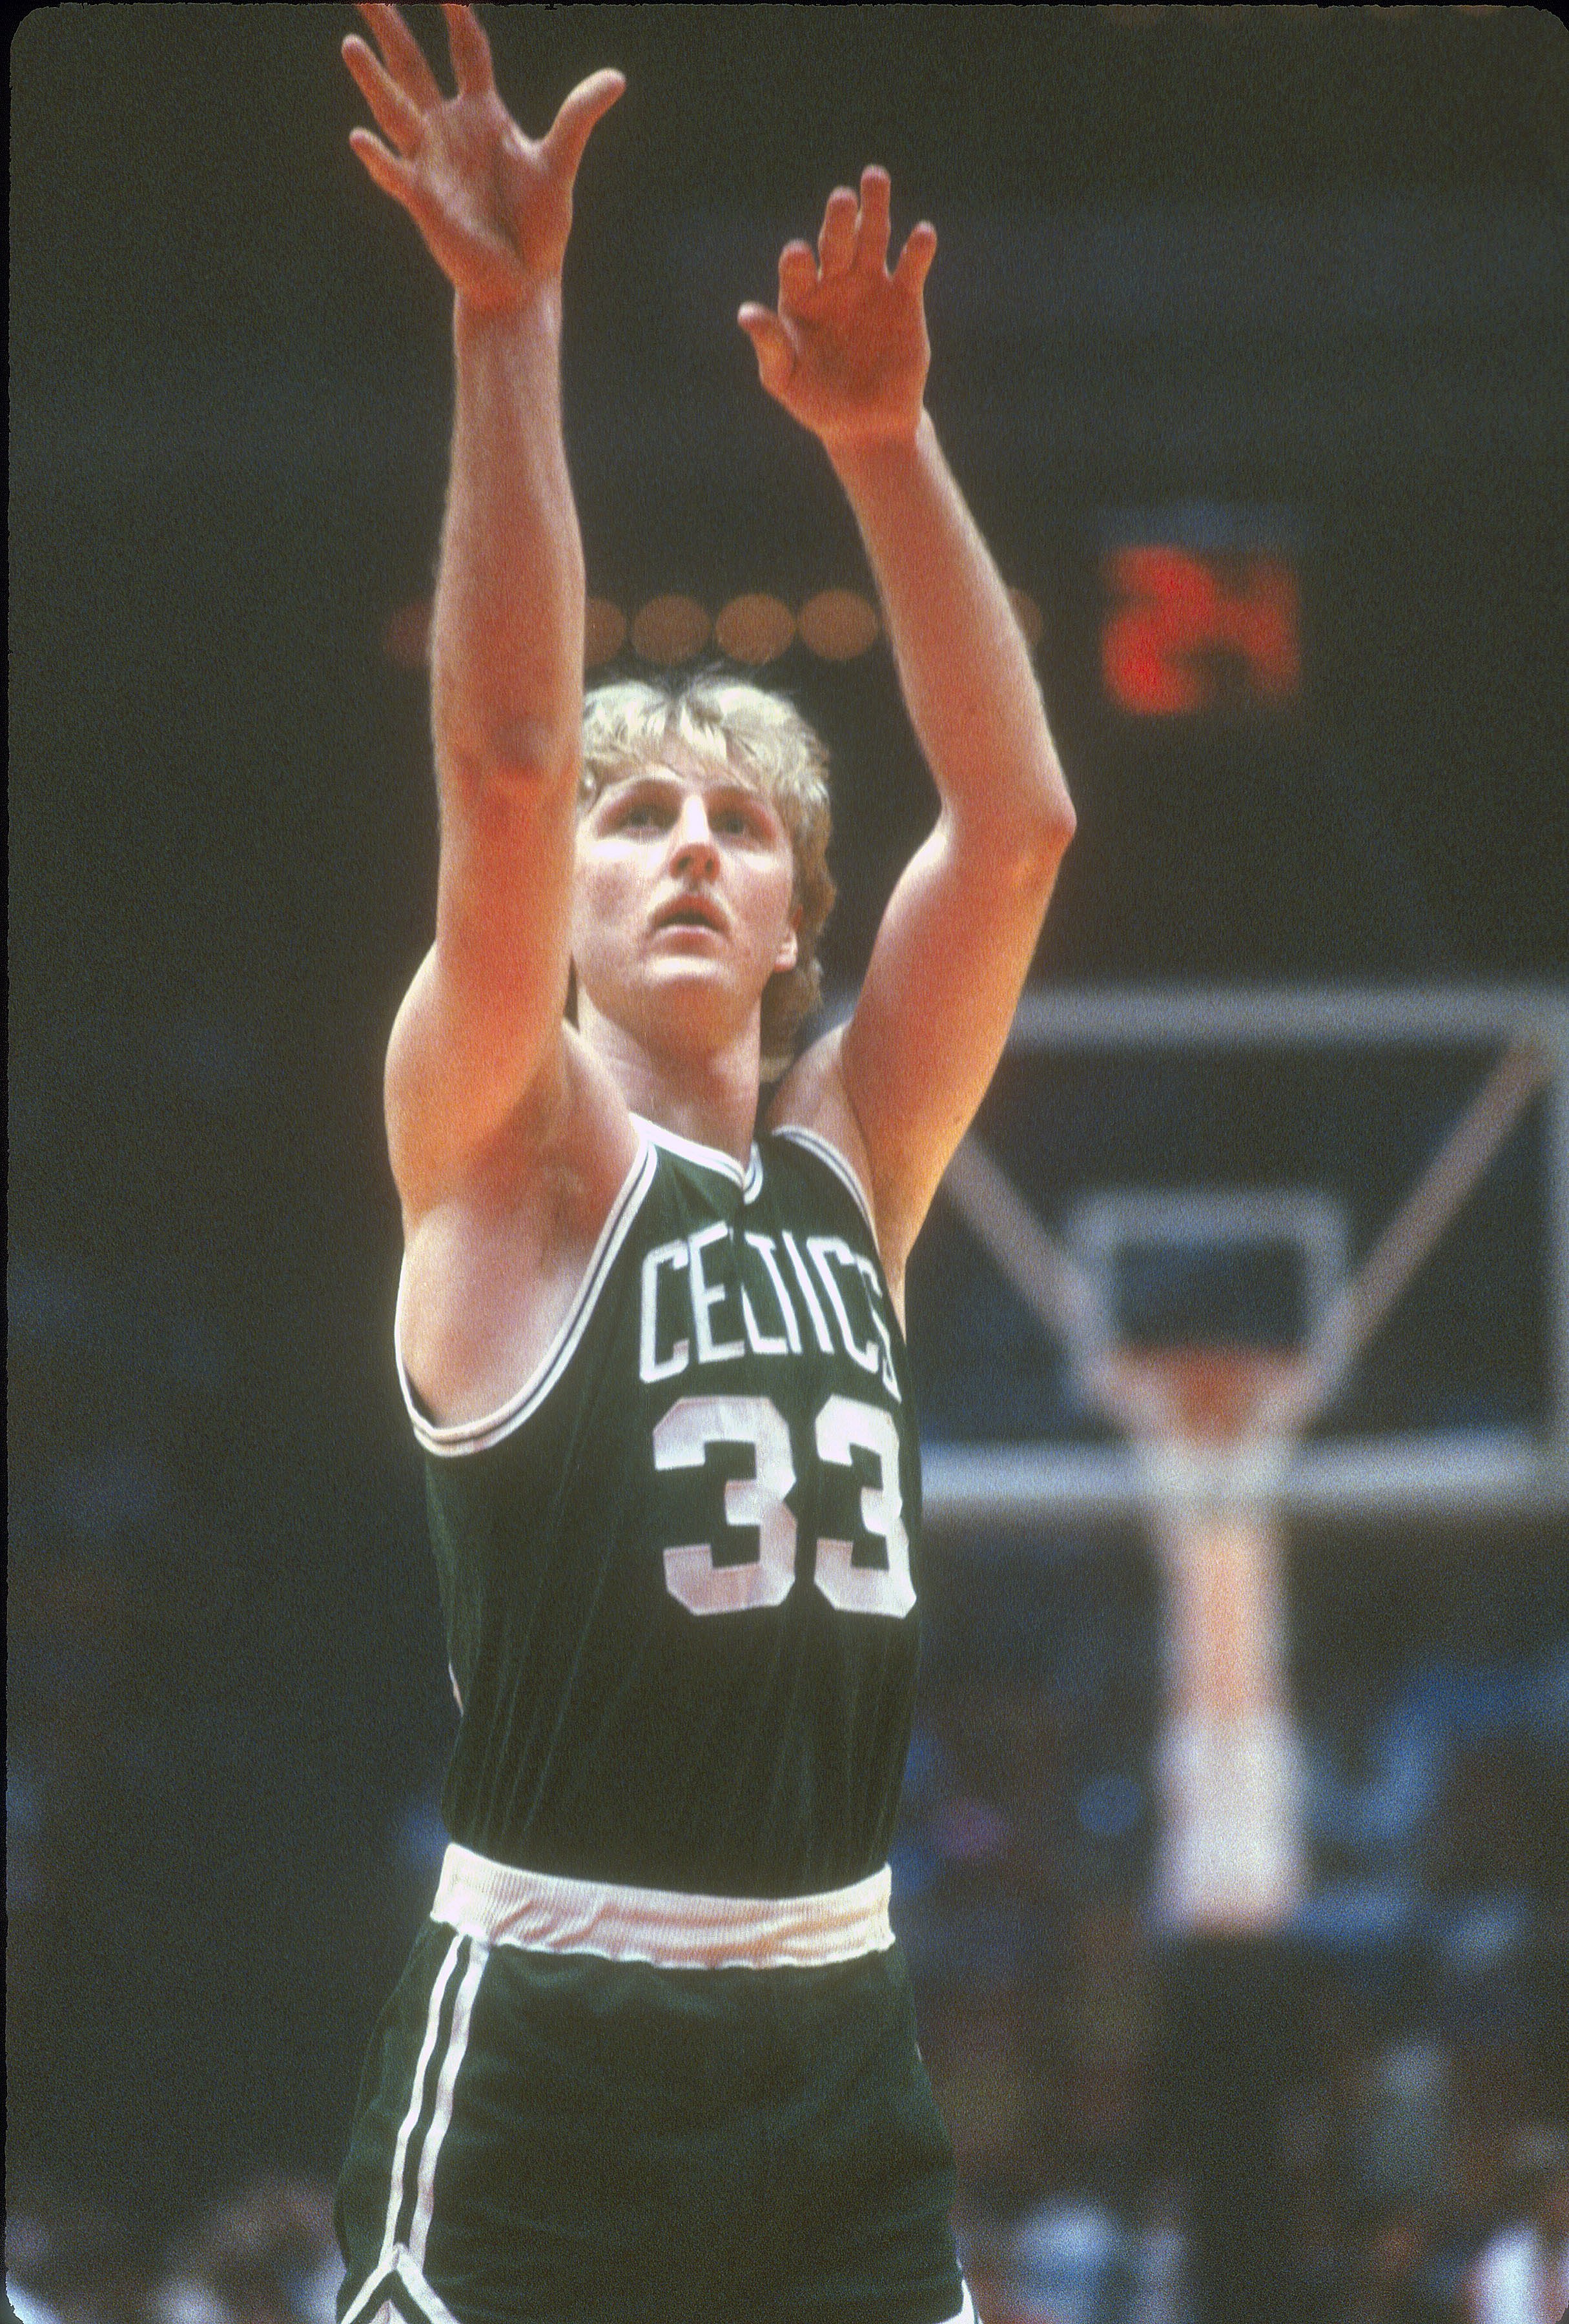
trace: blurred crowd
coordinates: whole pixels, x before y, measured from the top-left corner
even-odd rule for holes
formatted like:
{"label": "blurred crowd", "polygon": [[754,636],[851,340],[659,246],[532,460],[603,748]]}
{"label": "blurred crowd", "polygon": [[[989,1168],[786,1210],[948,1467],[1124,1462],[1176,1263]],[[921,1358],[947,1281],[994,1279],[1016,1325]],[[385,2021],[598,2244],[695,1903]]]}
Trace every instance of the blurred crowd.
{"label": "blurred crowd", "polygon": [[[1077,2172],[1012,2219],[966,2206],[962,2226],[968,2273],[984,2324],[1558,2324],[1569,2308],[1569,2141],[1557,2123],[1471,2121],[1454,2137],[1435,2186],[1416,2185],[1424,2158],[1387,2144],[1392,2119],[1407,2099],[1410,2054],[1404,2046],[1351,2043],[1339,2059],[1345,2077],[1288,2090],[1279,2126],[1288,2233],[1270,2256],[1267,2297],[1253,2269],[1209,2289],[1189,2182],[1181,2172],[1116,2165]],[[1244,2247],[1273,2229],[1242,2211],[1228,2241]],[[1217,2114],[1212,2136],[1223,2145],[1232,2126]]]}
{"label": "blurred crowd", "polygon": [[[1312,2092],[1293,2092],[1291,2169],[1300,2209],[1284,2302],[1257,2313],[1257,2324],[1297,2317],[1324,2324],[1556,2324],[1569,2307],[1569,2141],[1556,2126],[1517,2123],[1462,2143],[1453,2159],[1458,2174],[1442,2199],[1418,2193],[1407,2157],[1386,2145],[1391,2090],[1408,2079],[1402,2059],[1355,2048],[1342,2057],[1350,2075]],[[197,2218],[161,2251],[145,2248],[108,2212],[53,2199],[42,2189],[12,2190],[6,2226],[6,2289],[18,2324],[332,2324],[341,2271],[332,2231],[330,2190],[310,2181],[268,2176]],[[967,2273],[983,2324],[1204,2324],[1208,2310],[1197,2289],[1185,2187],[1177,2177],[1121,2175],[1116,2200],[1088,2173],[1009,2220],[967,2202],[960,2219]],[[1338,2202],[1329,2186],[1338,2166],[1346,2177]]]}
{"label": "blurred crowd", "polygon": [[106,2209],[65,2200],[43,2187],[7,2187],[5,2262],[7,2298],[21,2324],[332,2324],[342,2273],[332,2229],[332,2190],[308,2180],[264,2175],[235,2198],[202,2211],[158,2249]]}

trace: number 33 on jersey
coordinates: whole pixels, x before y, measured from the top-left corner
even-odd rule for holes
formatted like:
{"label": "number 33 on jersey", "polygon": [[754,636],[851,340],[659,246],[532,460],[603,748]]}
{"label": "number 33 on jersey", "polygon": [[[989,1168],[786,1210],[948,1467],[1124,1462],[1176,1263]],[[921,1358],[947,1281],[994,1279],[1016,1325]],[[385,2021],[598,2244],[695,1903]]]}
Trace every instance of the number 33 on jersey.
{"label": "number 33 on jersey", "polygon": [[[644,1253],[640,1278],[639,1375],[645,1387],[689,1377],[694,1392],[678,1396],[652,1427],[652,1458],[657,1472],[702,1471],[724,1480],[714,1499],[724,1534],[664,1546],[663,1572],[669,1594],[699,1617],[779,1606],[797,1583],[799,1542],[793,1496],[803,1458],[855,1480],[850,1497],[837,1496],[843,1532],[817,1531],[811,1581],[838,1611],[901,1618],[916,1604],[900,1478],[901,1428],[887,1401],[829,1390],[810,1416],[800,1409],[799,1390],[816,1359],[864,1371],[868,1389],[902,1405],[886,1291],[874,1259],[837,1235],[774,1231],[714,1221],[687,1237],[660,1243]],[[720,1381],[739,1368],[754,1379],[773,1370],[780,1362],[773,1396],[727,1392]],[[808,1435],[805,1447],[795,1446],[782,1401]]]}
{"label": "number 33 on jersey", "polygon": [[[767,1397],[715,1396],[681,1398],[653,1429],[654,1466],[660,1471],[706,1466],[711,1446],[751,1446],[753,1472],[725,1481],[724,1512],[731,1529],[755,1535],[756,1554],[746,1562],[718,1563],[712,1542],[671,1546],[662,1554],[667,1588],[690,1611],[701,1615],[778,1605],[796,1582],[797,1521],[786,1499],[796,1481],[789,1425]],[[860,1489],[860,1515],[865,1532],[881,1544],[887,1563],[881,1567],[854,1561],[854,1541],[818,1535],[814,1583],[840,1611],[903,1617],[915,1604],[909,1538],[902,1519],[897,1425],[886,1410],[842,1395],[830,1396],[816,1416],[815,1439],[818,1459],[854,1471],[856,1448],[876,1457],[880,1481]]]}
{"label": "number 33 on jersey", "polygon": [[[892,1408],[903,1405],[886,1291],[876,1259],[839,1235],[751,1224],[744,1206],[740,1219],[716,1220],[645,1250],[639,1273],[639,1379],[646,1388],[680,1380],[685,1388],[651,1428],[656,1472],[702,1471],[710,1482],[711,1519],[700,1540],[678,1537],[661,1548],[666,1589],[694,1615],[704,1616],[777,1607],[797,1584],[801,1546],[794,1495],[804,1462],[813,1461],[854,1481],[850,1497],[821,1492],[812,1498],[838,1511],[841,1530],[819,1525],[811,1557],[813,1584],[838,1611],[901,1618],[916,1604],[900,1478],[901,1429]],[[871,1394],[848,1394],[829,1386],[825,1363],[843,1376],[847,1358]],[[768,1380],[773,1394],[741,1393],[741,1378]],[[802,1388],[818,1390],[814,1411],[802,1409]],[[858,1208],[860,1194],[833,1157]],[[807,1442],[792,1443],[791,1419]]]}

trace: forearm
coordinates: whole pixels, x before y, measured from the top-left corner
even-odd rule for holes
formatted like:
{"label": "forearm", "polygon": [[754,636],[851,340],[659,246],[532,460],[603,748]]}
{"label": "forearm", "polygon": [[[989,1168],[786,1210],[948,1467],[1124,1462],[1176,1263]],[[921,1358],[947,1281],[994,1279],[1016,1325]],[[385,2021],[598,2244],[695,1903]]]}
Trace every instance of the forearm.
{"label": "forearm", "polygon": [[1000,576],[943,456],[929,416],[922,415],[913,441],[897,438],[866,447],[830,447],[830,456],[855,514],[877,584],[906,705],[945,807],[955,825],[1003,853],[1061,849],[1073,830],[1073,812],[1027,647]]}
{"label": "forearm", "polygon": [[476,774],[557,772],[575,758],[581,719],[584,586],[582,552],[562,438],[559,372],[560,294],[558,277],[534,285],[513,310],[476,312],[461,296],[455,301],[455,415],[450,475],[432,626],[432,715],[438,771],[444,783],[466,770]]}

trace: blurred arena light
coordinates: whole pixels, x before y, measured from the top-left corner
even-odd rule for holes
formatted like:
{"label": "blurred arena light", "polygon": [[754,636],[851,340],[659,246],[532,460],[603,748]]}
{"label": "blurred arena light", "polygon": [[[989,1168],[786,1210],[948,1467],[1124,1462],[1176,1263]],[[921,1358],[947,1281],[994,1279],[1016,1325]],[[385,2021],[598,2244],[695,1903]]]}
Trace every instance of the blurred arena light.
{"label": "blurred arena light", "polygon": [[652,598],[633,616],[631,630],[632,647],[641,659],[663,667],[693,659],[707,643],[712,624],[706,610],[695,598],[675,593]]}
{"label": "blurred arena light", "polygon": [[755,592],[733,598],[721,611],[715,624],[717,641],[728,659],[754,666],[762,665],[782,654],[796,637],[796,622],[789,608],[779,598]]}
{"label": "blurred arena light", "polygon": [[627,617],[614,603],[599,597],[588,597],[585,609],[585,666],[592,669],[614,659],[624,644],[628,630]]}
{"label": "blurred arena light", "polygon": [[[730,661],[758,669],[782,657],[798,640],[819,659],[846,663],[871,650],[881,633],[878,612],[867,597],[851,589],[826,588],[808,598],[797,616],[782,600],[766,592],[744,592],[728,600],[712,618],[705,605],[686,593],[661,593],[630,615],[611,599],[590,595],[585,604],[585,668],[596,670],[614,661],[629,643],[638,659],[666,668],[697,659],[711,639]],[[394,606],[383,623],[380,646],[386,659],[399,668],[415,669],[429,664],[431,602],[420,597]],[[1033,650],[1043,633],[1043,620],[1037,601],[1023,590],[1010,589],[1010,599],[1028,642]]]}
{"label": "blurred arena light", "polygon": [[865,598],[848,589],[826,589],[817,594],[801,607],[798,632],[808,649],[822,659],[836,661],[849,661],[870,649],[880,632],[878,613]]}

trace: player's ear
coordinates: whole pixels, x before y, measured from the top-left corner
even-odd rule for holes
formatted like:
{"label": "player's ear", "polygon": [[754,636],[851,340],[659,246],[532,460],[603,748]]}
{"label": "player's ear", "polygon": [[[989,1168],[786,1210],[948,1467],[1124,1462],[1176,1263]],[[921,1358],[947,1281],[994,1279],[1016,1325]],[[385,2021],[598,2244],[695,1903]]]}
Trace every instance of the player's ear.
{"label": "player's ear", "polygon": [[798,927],[800,915],[798,906],[792,905],[789,919],[781,938],[775,958],[774,973],[785,973],[792,970],[798,965],[799,955]]}

